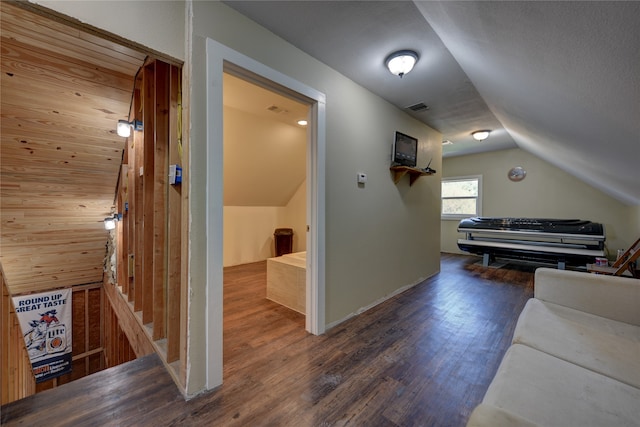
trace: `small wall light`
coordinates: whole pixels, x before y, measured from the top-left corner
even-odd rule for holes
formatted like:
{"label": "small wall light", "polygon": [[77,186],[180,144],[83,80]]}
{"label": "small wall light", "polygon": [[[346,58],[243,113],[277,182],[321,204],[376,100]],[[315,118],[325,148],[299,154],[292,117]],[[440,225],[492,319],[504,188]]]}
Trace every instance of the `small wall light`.
{"label": "small wall light", "polygon": [[111,217],[108,217],[104,219],[104,226],[106,230],[111,230],[115,229],[116,224],[116,220],[115,219]]}
{"label": "small wall light", "polygon": [[306,126],[308,124],[307,120],[299,120],[298,119],[297,124],[301,126]]}
{"label": "small wall light", "polygon": [[487,139],[490,134],[491,131],[487,130],[479,130],[481,131],[476,131],[472,133],[473,138],[478,141],[482,141],[486,139]]}
{"label": "small wall light", "polygon": [[138,120],[133,120],[131,123],[126,120],[118,120],[117,127],[117,134],[122,137],[129,137],[131,134],[131,130],[132,128],[137,131],[143,130],[143,123]]}
{"label": "small wall light", "polygon": [[418,60],[418,55],[415,51],[409,50],[402,50],[393,53],[386,58],[385,63],[387,67],[391,73],[400,77],[401,78],[412,70],[414,66]]}
{"label": "small wall light", "polygon": [[116,225],[116,222],[122,219],[122,214],[118,213],[117,213],[110,217],[106,217],[104,220],[104,226],[106,230],[111,230],[115,229]]}

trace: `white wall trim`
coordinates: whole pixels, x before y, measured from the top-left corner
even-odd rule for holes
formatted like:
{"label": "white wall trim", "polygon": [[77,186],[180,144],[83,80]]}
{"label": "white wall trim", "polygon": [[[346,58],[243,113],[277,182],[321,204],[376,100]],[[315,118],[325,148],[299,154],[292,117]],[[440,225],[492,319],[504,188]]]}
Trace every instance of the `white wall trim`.
{"label": "white wall trim", "polygon": [[307,274],[306,329],[313,334],[322,334],[325,330],[325,142],[325,95],[314,89],[257,61],[211,39],[206,39],[206,109],[207,125],[206,138],[207,156],[206,185],[206,258],[207,262],[206,281],[206,388],[210,390],[222,384],[223,360],[223,188],[223,75],[225,62],[235,65],[313,100],[310,110],[310,126],[307,162],[308,169],[307,176],[307,215],[310,228],[307,243]]}

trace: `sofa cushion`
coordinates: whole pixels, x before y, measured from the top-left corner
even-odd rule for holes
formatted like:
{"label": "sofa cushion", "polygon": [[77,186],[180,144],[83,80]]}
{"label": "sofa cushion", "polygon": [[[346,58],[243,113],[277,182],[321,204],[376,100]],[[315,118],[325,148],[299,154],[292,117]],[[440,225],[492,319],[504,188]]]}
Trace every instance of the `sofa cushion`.
{"label": "sofa cushion", "polygon": [[519,318],[513,337],[513,343],[520,343],[610,377],[640,389],[640,327],[608,319],[536,299],[531,299],[527,303]]}
{"label": "sofa cushion", "polygon": [[473,411],[465,427],[538,427],[538,425],[505,410],[494,406],[483,404],[479,404]]}
{"label": "sofa cushion", "polygon": [[567,270],[561,270],[541,267],[535,270],[534,289],[534,296],[538,299],[615,320],[635,325],[640,327],[640,281],[632,278],[589,273]]}
{"label": "sofa cushion", "polygon": [[640,419],[640,390],[605,376],[524,345],[514,344],[508,350],[483,400],[484,404],[495,406],[537,424],[545,426],[579,426],[583,427],[620,426],[637,426]]}

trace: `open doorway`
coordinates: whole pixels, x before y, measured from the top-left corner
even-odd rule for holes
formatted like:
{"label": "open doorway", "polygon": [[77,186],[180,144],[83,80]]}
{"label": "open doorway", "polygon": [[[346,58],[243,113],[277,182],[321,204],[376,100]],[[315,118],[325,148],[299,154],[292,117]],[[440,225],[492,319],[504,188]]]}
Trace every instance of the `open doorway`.
{"label": "open doorway", "polygon": [[[223,83],[224,89],[224,175],[224,234],[223,263],[225,267],[262,261],[285,252],[306,252],[306,221],[307,217],[306,190],[307,123],[309,111],[308,105],[228,73],[224,73]],[[285,251],[281,247],[277,254],[274,242],[275,229],[285,229],[280,235],[293,238],[279,240],[291,240]]]}
{"label": "open doorway", "polygon": [[225,72],[269,88],[275,88],[283,94],[309,105],[309,117],[306,161],[307,181],[307,214],[306,305],[305,330],[314,334],[322,334],[325,329],[325,144],[325,128],[326,118],[324,94],[288,76],[211,39],[206,39],[206,69],[207,89],[206,95],[206,197],[204,201],[206,208],[206,285],[205,316],[208,320],[205,325],[206,347],[206,388],[211,389],[223,383],[223,263],[224,213],[223,192],[224,174],[223,150],[224,135],[223,80]]}
{"label": "open doorway", "polygon": [[223,124],[224,128],[223,157],[223,203],[223,286],[224,364],[226,372],[232,372],[237,366],[247,364],[252,352],[259,356],[264,348],[288,344],[292,338],[297,341],[305,332],[307,225],[306,181],[307,133],[309,105],[225,71],[223,78]]}

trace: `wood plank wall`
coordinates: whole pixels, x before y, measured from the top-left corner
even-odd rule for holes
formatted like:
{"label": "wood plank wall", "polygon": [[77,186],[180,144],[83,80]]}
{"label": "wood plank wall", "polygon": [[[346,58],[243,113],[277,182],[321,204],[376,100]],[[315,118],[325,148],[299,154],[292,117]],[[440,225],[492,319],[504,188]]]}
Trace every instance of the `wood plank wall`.
{"label": "wood plank wall", "polygon": [[87,285],[73,286],[72,291],[72,372],[68,374],[40,383],[36,384],[36,392],[44,391],[100,371],[106,368],[104,357],[104,323],[102,315],[104,299],[101,283],[96,283]]}
{"label": "wood plank wall", "polygon": [[105,331],[105,364],[107,368],[119,365],[154,352],[154,347],[140,324],[135,317],[126,300],[113,284],[105,283],[104,288],[107,299],[107,303],[105,304],[103,316],[106,324]]}
{"label": "wood plank wall", "polygon": [[110,317],[102,317],[105,308],[104,295],[101,283],[76,286],[72,287],[72,372],[50,380],[36,384],[32,371],[21,328],[0,266],[0,274],[3,284],[2,309],[0,333],[2,392],[2,404],[8,403],[41,391],[47,390],[102,370],[107,367],[105,360],[105,325],[112,329]]}
{"label": "wood plank wall", "polygon": [[4,272],[0,264],[0,280],[2,284],[2,294],[0,320],[0,376],[2,380],[0,404],[5,404],[22,398],[34,394],[36,389],[35,378],[32,371],[22,332],[19,323],[5,280]]}

